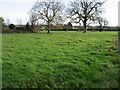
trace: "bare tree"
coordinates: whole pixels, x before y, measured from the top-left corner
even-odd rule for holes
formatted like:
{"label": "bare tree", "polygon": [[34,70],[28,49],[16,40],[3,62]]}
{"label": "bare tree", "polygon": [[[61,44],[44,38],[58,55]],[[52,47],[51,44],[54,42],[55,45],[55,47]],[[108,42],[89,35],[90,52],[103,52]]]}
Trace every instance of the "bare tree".
{"label": "bare tree", "polygon": [[7,19],[6,22],[6,23],[9,27],[10,23],[10,19]]}
{"label": "bare tree", "polygon": [[71,18],[75,20],[77,20],[75,21],[79,23],[82,22],[84,27],[84,31],[83,32],[85,33],[87,29],[86,30],[88,22],[90,21],[94,21],[97,16],[101,16],[99,15],[101,14],[103,10],[102,9],[102,5],[103,5],[105,1],[103,2],[102,2],[99,0],[75,0],[71,2],[69,8],[68,6],[67,12],[69,13],[70,17]]}
{"label": "bare tree", "polygon": [[108,26],[109,24],[110,23],[106,20],[108,19],[104,19],[104,27]]}
{"label": "bare tree", "polygon": [[36,2],[31,10],[35,12],[38,16],[38,18],[43,20],[47,23],[48,29],[48,33],[50,33],[50,24],[54,22],[55,22],[56,19],[60,17],[60,12],[62,12],[62,10],[63,4],[60,2],[56,0],[45,0],[43,1],[38,1]]}
{"label": "bare tree", "polygon": [[56,25],[63,24],[63,23],[66,19],[66,17],[65,16],[61,14],[61,15],[56,16],[54,19],[53,23]]}
{"label": "bare tree", "polygon": [[99,17],[97,17],[97,21],[99,25],[100,32],[102,32],[103,28],[103,24],[104,22],[103,18]]}
{"label": "bare tree", "polygon": [[35,12],[31,11],[29,12],[29,16],[31,27],[31,31],[34,32],[35,32],[35,26],[38,20],[38,16]]}
{"label": "bare tree", "polygon": [[22,20],[20,19],[16,19],[18,25],[22,25]]}
{"label": "bare tree", "polygon": [[104,18],[98,17],[96,19],[97,23],[98,21],[100,32],[104,29],[103,28],[107,26],[109,22]]}

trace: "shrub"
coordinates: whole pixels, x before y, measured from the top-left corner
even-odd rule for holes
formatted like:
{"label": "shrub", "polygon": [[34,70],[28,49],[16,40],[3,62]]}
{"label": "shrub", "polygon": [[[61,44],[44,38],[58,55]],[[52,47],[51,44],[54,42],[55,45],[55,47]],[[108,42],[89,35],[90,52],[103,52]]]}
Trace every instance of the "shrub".
{"label": "shrub", "polygon": [[27,21],[26,25],[26,29],[27,31],[31,31],[31,27],[29,23]]}
{"label": "shrub", "polygon": [[10,24],[9,27],[9,29],[14,29],[15,27],[15,25],[14,24]]}

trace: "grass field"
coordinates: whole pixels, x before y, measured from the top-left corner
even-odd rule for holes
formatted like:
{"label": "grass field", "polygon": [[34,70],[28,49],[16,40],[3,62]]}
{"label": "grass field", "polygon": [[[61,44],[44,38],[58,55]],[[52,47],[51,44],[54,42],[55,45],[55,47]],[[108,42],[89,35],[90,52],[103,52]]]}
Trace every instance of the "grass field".
{"label": "grass field", "polygon": [[8,87],[15,88],[28,88],[26,87],[33,88],[39,87],[44,88],[74,88],[78,87],[85,88],[117,88],[118,86],[117,78],[118,68],[118,61],[117,46],[114,41],[116,40],[117,32],[89,32],[85,33],[79,32],[51,32],[51,34],[47,34],[43,32],[39,33],[35,33],[3,34],[2,37],[2,65],[3,73],[2,71],[3,79],[3,86],[4,88]]}

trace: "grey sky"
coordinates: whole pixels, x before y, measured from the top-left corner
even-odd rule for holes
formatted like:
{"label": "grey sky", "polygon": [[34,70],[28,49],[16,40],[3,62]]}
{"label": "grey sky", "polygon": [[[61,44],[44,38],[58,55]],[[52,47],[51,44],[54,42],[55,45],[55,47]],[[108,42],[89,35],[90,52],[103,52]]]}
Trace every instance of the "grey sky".
{"label": "grey sky", "polygon": [[[16,25],[17,21],[16,19],[21,19],[23,24],[24,24],[29,20],[29,16],[27,12],[30,10],[36,1],[37,0],[0,0],[0,16],[2,16],[5,20],[8,19],[9,19],[11,23],[15,23]],[[120,0],[106,0],[108,1],[104,4],[105,14],[104,12],[103,17],[107,18],[108,22],[109,20],[109,25],[113,26],[117,26],[118,24],[118,1]],[[64,0],[67,1],[69,2],[69,0]]]}

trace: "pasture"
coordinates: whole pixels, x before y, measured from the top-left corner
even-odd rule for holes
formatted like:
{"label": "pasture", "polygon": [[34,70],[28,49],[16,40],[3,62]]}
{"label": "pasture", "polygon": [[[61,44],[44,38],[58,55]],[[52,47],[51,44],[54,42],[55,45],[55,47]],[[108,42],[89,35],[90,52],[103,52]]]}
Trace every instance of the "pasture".
{"label": "pasture", "polygon": [[25,33],[3,34],[2,37],[2,78],[3,88],[8,88],[6,87],[15,88],[78,88],[117,88],[118,86],[118,55],[117,46],[115,41],[117,36],[117,32],[89,32],[85,33],[79,32],[64,32],[60,31],[62,32],[51,32],[51,34],[47,34],[43,32],[37,33]]}

